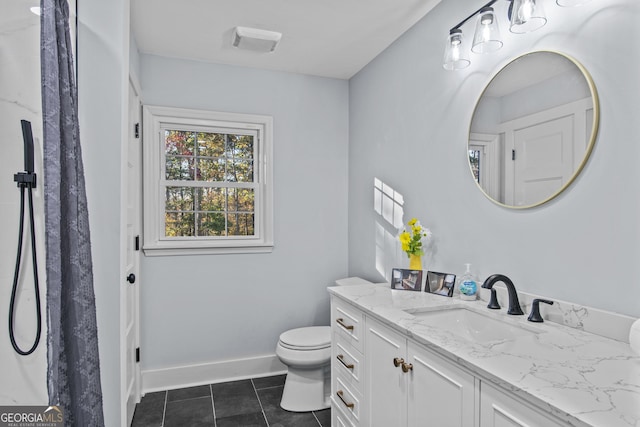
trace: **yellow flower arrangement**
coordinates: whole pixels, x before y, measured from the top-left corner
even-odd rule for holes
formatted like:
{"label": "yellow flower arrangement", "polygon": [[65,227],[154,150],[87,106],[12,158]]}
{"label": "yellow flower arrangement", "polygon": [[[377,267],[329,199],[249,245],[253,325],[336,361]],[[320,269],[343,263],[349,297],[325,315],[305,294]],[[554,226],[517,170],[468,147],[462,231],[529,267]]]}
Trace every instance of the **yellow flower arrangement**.
{"label": "yellow flower arrangement", "polygon": [[429,238],[431,234],[430,229],[424,228],[416,218],[412,218],[407,224],[410,228],[410,232],[405,229],[400,233],[399,238],[403,251],[406,252],[408,257],[412,255],[416,256],[420,256],[424,255],[423,246],[423,238]]}

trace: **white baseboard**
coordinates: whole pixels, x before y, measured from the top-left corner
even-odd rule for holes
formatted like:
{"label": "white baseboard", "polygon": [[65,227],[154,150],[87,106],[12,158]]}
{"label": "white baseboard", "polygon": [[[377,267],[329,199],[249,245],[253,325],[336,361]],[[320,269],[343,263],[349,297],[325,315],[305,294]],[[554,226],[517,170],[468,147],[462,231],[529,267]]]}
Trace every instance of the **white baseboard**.
{"label": "white baseboard", "polygon": [[276,355],[270,355],[258,357],[214,362],[201,364],[142,371],[142,395],[149,392],[169,390],[208,384],[282,374],[287,373],[287,367],[280,361]]}

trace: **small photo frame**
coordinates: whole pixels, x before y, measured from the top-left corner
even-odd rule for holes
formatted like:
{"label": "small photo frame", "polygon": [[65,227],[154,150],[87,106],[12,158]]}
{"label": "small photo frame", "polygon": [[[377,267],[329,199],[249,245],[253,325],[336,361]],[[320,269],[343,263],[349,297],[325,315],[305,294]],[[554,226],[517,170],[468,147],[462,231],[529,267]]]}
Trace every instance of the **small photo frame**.
{"label": "small photo frame", "polygon": [[391,285],[391,289],[402,290],[417,291],[421,291],[422,287],[422,280],[423,270],[415,270],[401,269],[393,268],[392,271]]}
{"label": "small photo frame", "polygon": [[452,297],[454,289],[456,276],[455,274],[448,273],[444,273],[428,271],[427,274],[425,286],[425,292],[436,294],[449,297]]}

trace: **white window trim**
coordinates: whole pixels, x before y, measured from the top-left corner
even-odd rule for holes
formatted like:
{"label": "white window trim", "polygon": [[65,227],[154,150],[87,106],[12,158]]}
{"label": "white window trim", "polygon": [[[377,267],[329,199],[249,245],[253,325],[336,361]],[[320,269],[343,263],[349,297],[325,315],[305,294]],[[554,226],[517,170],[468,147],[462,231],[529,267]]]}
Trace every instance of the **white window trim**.
{"label": "white window trim", "polygon": [[[143,107],[143,170],[144,235],[143,252],[148,256],[192,255],[197,254],[264,253],[273,251],[273,118],[269,116],[207,111],[147,105]],[[160,129],[168,125],[185,126],[223,127],[256,131],[258,135],[258,154],[255,160],[257,181],[255,227],[256,236],[250,236],[199,238],[166,238],[164,234],[164,188],[161,184],[163,170],[163,144]]]}

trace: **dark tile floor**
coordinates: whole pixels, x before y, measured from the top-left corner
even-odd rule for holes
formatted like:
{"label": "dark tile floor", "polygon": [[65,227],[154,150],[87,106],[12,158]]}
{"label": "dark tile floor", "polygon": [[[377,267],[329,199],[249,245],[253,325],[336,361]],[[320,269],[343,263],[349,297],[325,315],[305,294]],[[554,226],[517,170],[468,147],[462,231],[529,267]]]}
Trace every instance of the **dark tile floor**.
{"label": "dark tile floor", "polygon": [[285,374],[271,377],[259,378],[186,388],[146,394],[136,407],[132,427],[198,427],[202,426],[229,427],[248,426],[281,427],[330,427],[330,409],[305,413],[294,413],[283,410],[279,405],[284,385]]}

